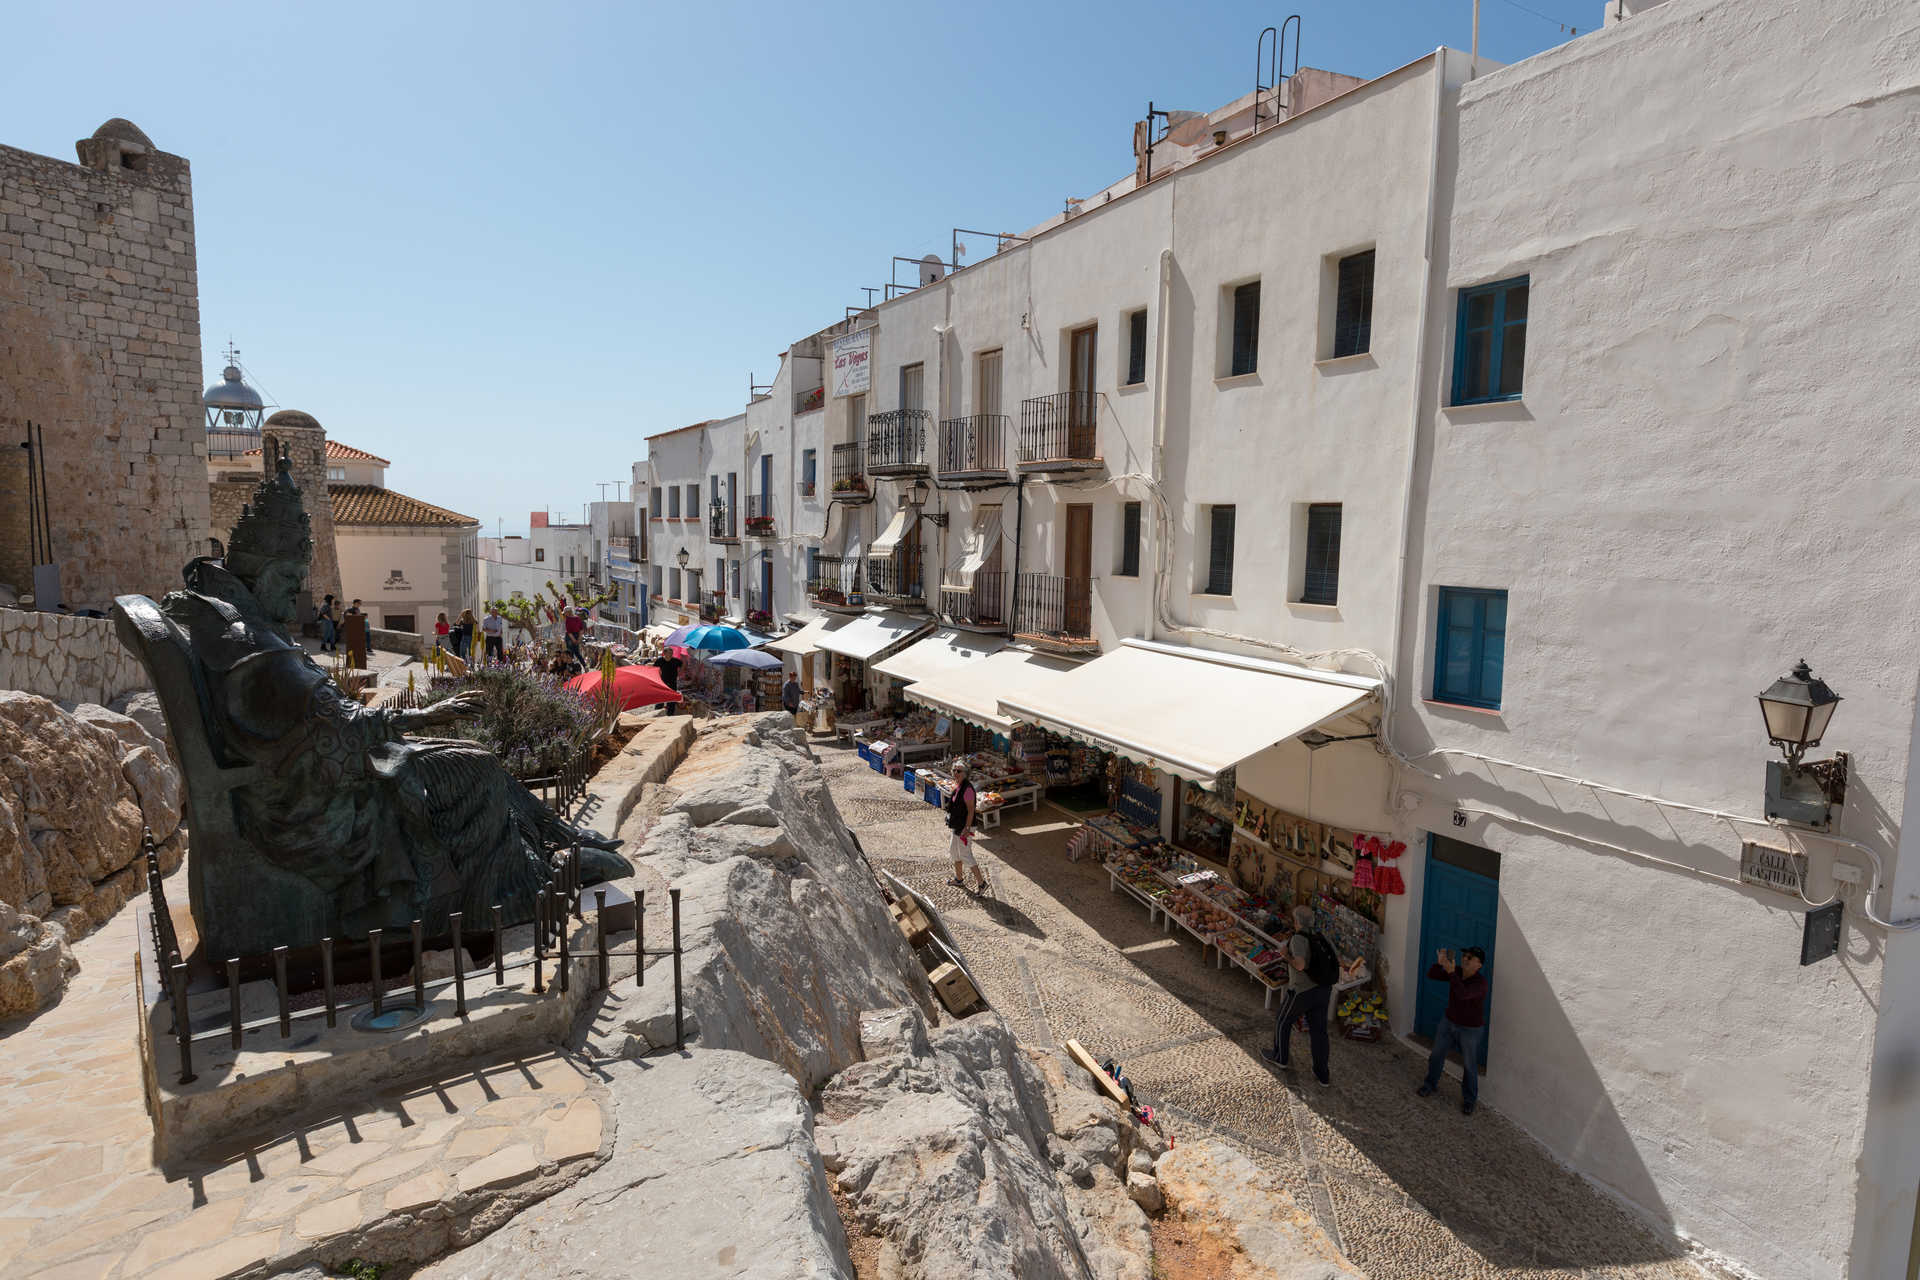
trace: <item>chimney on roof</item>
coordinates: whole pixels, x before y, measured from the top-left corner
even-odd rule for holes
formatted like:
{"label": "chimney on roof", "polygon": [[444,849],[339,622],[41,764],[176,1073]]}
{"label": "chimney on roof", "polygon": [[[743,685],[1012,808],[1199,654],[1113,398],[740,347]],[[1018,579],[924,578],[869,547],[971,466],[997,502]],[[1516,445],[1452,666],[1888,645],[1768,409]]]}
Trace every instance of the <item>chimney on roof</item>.
{"label": "chimney on roof", "polygon": [[544,511],[538,511],[530,513],[530,528],[548,528],[548,513]]}

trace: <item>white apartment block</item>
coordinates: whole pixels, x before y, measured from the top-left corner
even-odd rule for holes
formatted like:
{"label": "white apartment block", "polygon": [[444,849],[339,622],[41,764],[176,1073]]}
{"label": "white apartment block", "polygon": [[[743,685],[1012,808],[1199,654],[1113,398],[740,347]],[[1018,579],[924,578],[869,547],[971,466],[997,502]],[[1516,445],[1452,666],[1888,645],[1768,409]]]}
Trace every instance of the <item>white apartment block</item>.
{"label": "white apartment block", "polygon": [[[1317,822],[1405,841],[1407,894],[1388,900],[1381,960],[1396,1034],[1429,1033],[1440,1009],[1424,975],[1435,945],[1485,944],[1493,990],[1482,1098],[1662,1229],[1773,1277],[1912,1277],[1920,1176],[1920,946],[1904,926],[1920,913],[1920,855],[1904,849],[1903,803],[1914,778],[1920,597],[1906,576],[1920,538],[1908,419],[1920,394],[1913,192],[1920,169],[1920,9],[1887,1],[1607,0],[1604,28],[1508,68],[1447,49],[1364,84],[1304,70],[1257,132],[1246,99],[1181,130],[1154,165],[970,264],[793,343],[773,384],[735,417],[653,437],[635,473],[656,622],[750,616],[777,630],[816,616],[885,608],[1096,665],[1125,650],[1172,672],[1225,662],[1372,691],[1348,716],[1240,759],[1238,787]],[[1820,752],[1846,752],[1845,788],[1829,828],[1765,821],[1769,744],[1754,697],[1801,657],[1844,698]],[[1842,904],[1837,954],[1801,964],[1809,913]],[[1141,755],[1210,786],[1210,770],[1153,755],[1154,724],[1140,723]],[[1742,871],[1770,858],[1803,868],[1797,885]]]}

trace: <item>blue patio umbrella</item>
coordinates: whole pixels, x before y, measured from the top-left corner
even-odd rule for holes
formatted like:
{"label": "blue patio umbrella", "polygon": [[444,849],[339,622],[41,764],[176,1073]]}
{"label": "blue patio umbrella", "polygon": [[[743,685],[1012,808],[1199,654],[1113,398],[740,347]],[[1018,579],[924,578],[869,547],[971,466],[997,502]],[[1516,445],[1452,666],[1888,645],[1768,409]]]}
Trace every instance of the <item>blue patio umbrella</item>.
{"label": "blue patio umbrella", "polygon": [[777,656],[758,649],[739,649],[720,653],[705,660],[712,666],[735,666],[758,670],[777,670],[784,666],[783,661]]}
{"label": "blue patio umbrella", "polygon": [[703,651],[742,650],[750,648],[752,642],[737,628],[718,625],[695,625],[677,630],[668,637],[667,643],[681,645],[691,650]]}

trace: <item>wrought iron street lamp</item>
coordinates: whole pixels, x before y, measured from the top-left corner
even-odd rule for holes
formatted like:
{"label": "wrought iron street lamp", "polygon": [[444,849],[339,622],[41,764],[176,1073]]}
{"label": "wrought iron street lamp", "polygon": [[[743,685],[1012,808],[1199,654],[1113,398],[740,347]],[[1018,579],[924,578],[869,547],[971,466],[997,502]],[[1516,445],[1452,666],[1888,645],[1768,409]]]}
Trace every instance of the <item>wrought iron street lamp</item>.
{"label": "wrought iron street lamp", "polygon": [[1781,750],[1784,760],[1768,762],[1765,811],[1768,818],[1780,818],[1826,831],[1830,826],[1834,809],[1843,806],[1849,757],[1842,752],[1827,760],[1802,762],[1806,751],[1819,745],[1841,697],[1812,673],[1804,659],[1758,696],[1769,740]]}
{"label": "wrought iron street lamp", "polygon": [[690,559],[690,554],[686,548],[682,547],[678,551],[676,559],[678,566],[683,570],[688,566]]}

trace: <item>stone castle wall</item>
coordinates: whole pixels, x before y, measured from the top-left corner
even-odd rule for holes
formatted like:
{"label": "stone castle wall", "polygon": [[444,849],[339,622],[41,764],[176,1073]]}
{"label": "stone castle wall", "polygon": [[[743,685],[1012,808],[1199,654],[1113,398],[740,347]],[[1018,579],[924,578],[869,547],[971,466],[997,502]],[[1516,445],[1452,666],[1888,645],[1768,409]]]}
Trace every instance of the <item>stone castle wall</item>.
{"label": "stone castle wall", "polygon": [[188,162],[140,143],[138,130],[116,121],[77,145],[91,163],[75,164],[0,145],[0,581],[31,591],[26,452],[17,448],[29,420],[44,428],[53,551],[67,605],[105,609],[114,595],[136,591],[157,597],[179,583],[180,567],[207,547],[208,513],[193,208]]}
{"label": "stone castle wall", "polygon": [[64,702],[90,702],[106,705],[126,693],[152,686],[141,662],[119,642],[111,618],[95,618],[0,608],[0,690],[17,690]]}

